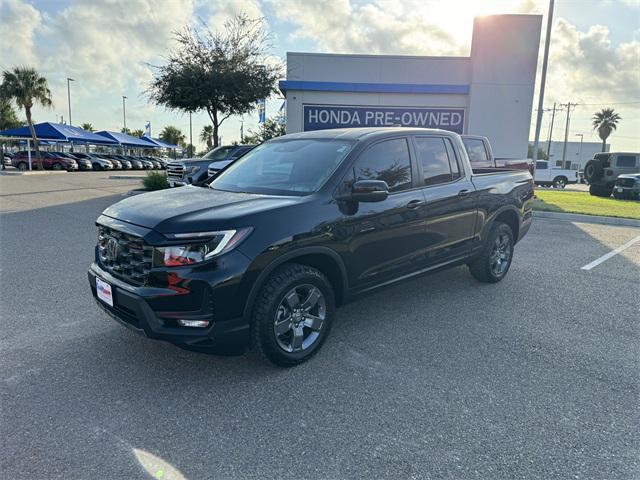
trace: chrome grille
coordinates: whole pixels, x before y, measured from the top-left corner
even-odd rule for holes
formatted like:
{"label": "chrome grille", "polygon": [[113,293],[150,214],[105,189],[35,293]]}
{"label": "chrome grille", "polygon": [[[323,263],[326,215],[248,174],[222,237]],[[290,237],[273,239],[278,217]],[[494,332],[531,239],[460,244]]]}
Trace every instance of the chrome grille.
{"label": "chrome grille", "polygon": [[[126,282],[136,285],[141,285],[145,283],[148,274],[152,266],[153,247],[146,245],[141,237],[125,233],[99,224],[98,229],[98,247],[99,261],[102,268]],[[117,244],[114,255],[113,247]],[[108,244],[112,242],[111,249]]]}
{"label": "chrome grille", "polygon": [[183,178],[185,170],[185,167],[181,164],[169,163],[166,168],[168,180],[174,180],[181,181]]}

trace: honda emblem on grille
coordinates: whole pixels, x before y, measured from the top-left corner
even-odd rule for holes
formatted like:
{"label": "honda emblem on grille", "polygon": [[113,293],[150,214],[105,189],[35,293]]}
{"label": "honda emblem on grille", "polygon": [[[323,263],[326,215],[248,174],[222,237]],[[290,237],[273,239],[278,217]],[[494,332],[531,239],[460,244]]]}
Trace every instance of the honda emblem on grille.
{"label": "honda emblem on grille", "polygon": [[119,251],[119,245],[117,240],[113,237],[109,237],[106,244],[105,249],[105,256],[107,260],[114,262],[117,260]]}

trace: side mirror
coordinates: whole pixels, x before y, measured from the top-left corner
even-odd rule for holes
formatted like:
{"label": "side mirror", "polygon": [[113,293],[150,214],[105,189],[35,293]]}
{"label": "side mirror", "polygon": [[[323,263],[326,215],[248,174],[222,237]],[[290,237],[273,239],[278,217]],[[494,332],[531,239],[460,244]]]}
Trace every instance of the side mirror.
{"label": "side mirror", "polygon": [[384,201],[389,196],[389,189],[387,184],[385,181],[377,180],[359,180],[353,184],[350,197],[351,200],[361,202],[377,202]]}

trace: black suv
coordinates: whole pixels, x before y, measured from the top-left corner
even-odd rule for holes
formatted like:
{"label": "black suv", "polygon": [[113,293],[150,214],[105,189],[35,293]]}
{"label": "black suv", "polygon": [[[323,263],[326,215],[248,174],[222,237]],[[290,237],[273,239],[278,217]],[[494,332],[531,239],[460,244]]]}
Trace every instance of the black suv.
{"label": "black suv", "polygon": [[252,344],[277,365],[290,366],[304,361],[317,352],[330,331],[337,306],[356,295],[419,274],[467,263],[472,274],[482,282],[499,282],[508,272],[516,243],[529,229],[532,217],[533,179],[527,170],[473,175],[460,135],[439,130],[390,128],[329,130],[288,135],[267,142],[250,151],[203,186],[189,186],[133,196],[111,206],[97,219],[98,241],[89,274],[90,287],[100,306],[123,324],[151,338],[162,339],[191,350],[237,353]]}

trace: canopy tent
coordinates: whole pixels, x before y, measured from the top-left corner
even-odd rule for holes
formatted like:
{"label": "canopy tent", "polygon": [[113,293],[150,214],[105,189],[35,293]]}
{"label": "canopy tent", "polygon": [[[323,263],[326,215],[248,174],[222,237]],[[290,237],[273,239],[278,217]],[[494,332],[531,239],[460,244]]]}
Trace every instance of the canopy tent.
{"label": "canopy tent", "polygon": [[103,130],[95,133],[99,136],[109,139],[118,144],[124,147],[133,148],[149,148],[154,149],[159,147],[157,145],[145,139],[140,138],[136,137],[126,134],[118,132],[114,132]]}
{"label": "canopy tent", "polygon": [[[112,139],[101,136],[74,126],[47,122],[37,124],[33,126],[38,140],[57,142],[68,142],[85,144],[108,145],[114,145],[118,143]],[[31,133],[28,126],[0,131],[0,136],[5,137],[10,137],[14,139],[31,139]]]}
{"label": "canopy tent", "polygon": [[158,147],[169,149],[180,149],[182,148],[177,145],[171,144],[157,138],[153,138],[146,135],[143,135],[142,139],[143,139],[154,144]]}

